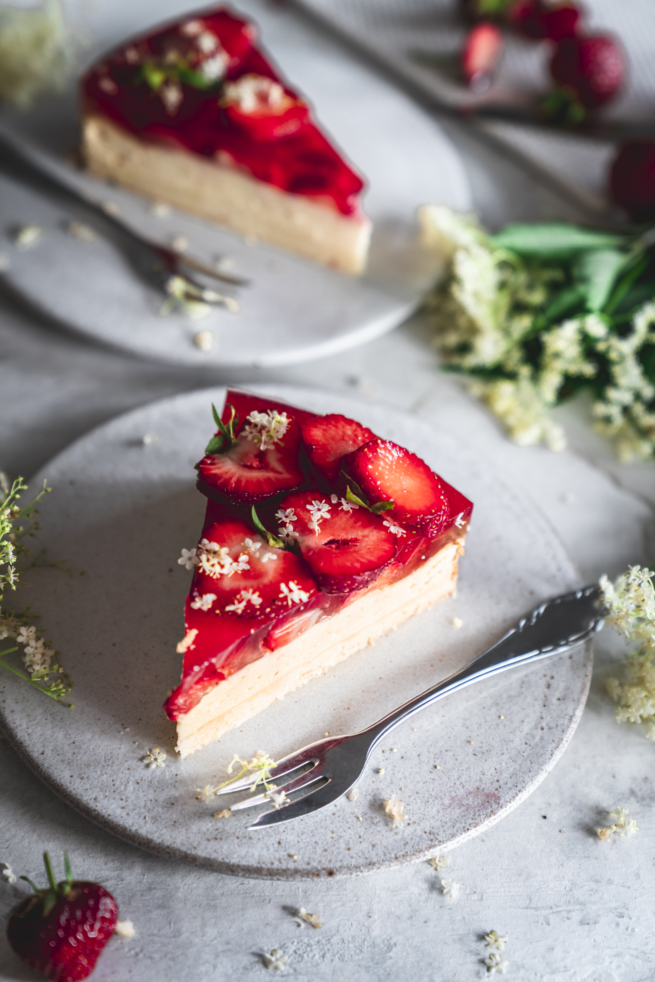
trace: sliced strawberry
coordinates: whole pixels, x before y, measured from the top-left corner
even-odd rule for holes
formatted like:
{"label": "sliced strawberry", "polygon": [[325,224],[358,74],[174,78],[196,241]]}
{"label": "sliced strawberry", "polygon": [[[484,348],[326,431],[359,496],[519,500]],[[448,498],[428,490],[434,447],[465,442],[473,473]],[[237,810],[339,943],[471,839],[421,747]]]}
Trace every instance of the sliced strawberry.
{"label": "sliced strawberry", "polygon": [[364,444],[375,438],[375,434],[365,426],[340,414],[329,414],[324,416],[316,416],[301,423],[302,437],[310,460],[331,482],[335,481],[339,473],[341,458],[357,449]]}
{"label": "sliced strawberry", "polygon": [[387,501],[393,501],[393,508],[383,513],[384,517],[433,537],[442,531],[448,519],[449,509],[447,494],[437,475],[418,456],[390,441],[377,439],[365,445],[344,459],[343,466],[372,505]]}
{"label": "sliced strawberry", "polygon": [[234,408],[242,424],[251,411],[266,411],[274,409],[281,413],[286,412],[288,416],[294,417],[300,424],[316,415],[312,412],[301,409],[271,398],[259,396],[236,389],[227,389],[222,417],[224,424],[229,421],[231,414],[230,406]]}
{"label": "sliced strawberry", "polygon": [[221,444],[215,452],[206,453],[198,466],[198,489],[208,497],[220,502],[229,501],[236,504],[262,500],[272,496],[298,487],[304,478],[299,462],[301,436],[298,422],[287,414],[273,408],[263,411],[254,410],[241,422],[236,439],[225,450],[226,442],[218,431],[214,439]]}
{"label": "sliced strawberry", "polygon": [[468,33],[462,53],[462,69],[469,88],[476,93],[484,93],[490,86],[502,53],[503,45],[502,33],[496,25],[487,21],[478,24]]}
{"label": "sliced strawberry", "polygon": [[311,569],[321,590],[327,593],[349,593],[367,585],[375,579],[394,557],[396,550],[396,538],[385,524],[383,518],[334,495],[327,495],[311,491],[300,491],[283,498],[276,516],[279,522],[280,536],[297,542],[302,555]]}
{"label": "sliced strawberry", "polygon": [[228,614],[247,619],[260,619],[275,616],[308,601],[316,592],[316,584],[305,562],[294,553],[284,549],[269,547],[261,536],[252,530],[245,521],[227,519],[206,527],[197,550],[197,564],[190,597],[190,608],[216,614]]}

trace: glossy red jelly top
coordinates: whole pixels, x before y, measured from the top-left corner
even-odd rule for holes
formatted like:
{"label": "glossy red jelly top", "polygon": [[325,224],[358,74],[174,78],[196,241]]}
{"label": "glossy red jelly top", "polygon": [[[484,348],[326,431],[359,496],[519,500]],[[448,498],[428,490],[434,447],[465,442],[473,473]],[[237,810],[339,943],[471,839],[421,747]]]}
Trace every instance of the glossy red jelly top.
{"label": "glossy red jelly top", "polygon": [[[186,550],[180,562],[195,571],[185,610],[185,639],[177,649],[184,655],[181,685],[169,697],[164,708],[172,720],[192,709],[209,689],[253,661],[291,641],[323,617],[334,613],[372,587],[386,586],[406,576],[467,528],[473,504],[430,470],[439,490],[431,522],[402,521],[389,506],[376,513],[375,488],[370,485],[368,503],[354,504],[344,483],[345,471],[335,479],[313,464],[304,438],[311,433],[314,447],[321,438],[321,421],[325,421],[324,437],[332,441],[339,425],[347,436],[358,424],[341,416],[321,417],[266,398],[230,391],[221,417],[224,426],[237,419],[233,427],[236,449],[215,449],[215,435],[200,466],[199,484],[209,498],[199,545],[191,552]],[[292,465],[280,450],[291,435],[294,456],[292,481],[287,489],[269,495],[266,489],[267,470]],[[215,496],[201,467],[208,457],[224,459],[215,479],[237,488],[230,500],[224,488]],[[252,460],[242,452],[247,427],[257,433],[259,452]],[[413,466],[427,467],[420,459],[397,447]],[[250,471],[256,496],[243,489]],[[375,451],[380,441],[377,437],[363,445]],[[347,469],[353,453],[342,456],[342,467]],[[271,470],[277,488],[280,470]],[[299,427],[303,437],[299,444],[294,433]],[[361,427],[366,442],[372,432]],[[275,537],[267,537],[261,526]]]}
{"label": "glossy red jelly top", "polygon": [[106,56],[84,76],[82,87],[86,111],[96,110],[139,137],[170,144],[247,170],[256,178],[290,193],[305,195],[346,215],[359,214],[358,199],[364,181],[350,168],[312,120],[308,104],[286,84],[272,64],[255,45],[255,27],[222,6],[199,12],[121,46]]}

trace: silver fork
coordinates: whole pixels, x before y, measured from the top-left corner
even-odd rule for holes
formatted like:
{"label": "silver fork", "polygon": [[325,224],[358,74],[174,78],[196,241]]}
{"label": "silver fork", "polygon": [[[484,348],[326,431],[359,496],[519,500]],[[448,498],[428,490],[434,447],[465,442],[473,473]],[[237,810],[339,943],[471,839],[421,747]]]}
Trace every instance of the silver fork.
{"label": "silver fork", "polygon": [[247,286],[248,280],[219,271],[190,256],[184,255],[167,246],[152,241],[132,230],[108,212],[102,204],[93,200],[19,144],[4,132],[0,131],[0,172],[53,197],[73,211],[76,217],[82,216],[99,233],[114,242],[128,258],[141,277],[170,296],[224,306],[231,311],[239,310],[235,298],[204,286],[187,270],[191,269],[233,287]]}
{"label": "silver fork", "polygon": [[[361,774],[370,755],[385,735],[400,723],[444,696],[474,682],[487,678],[518,665],[522,665],[563,652],[588,639],[604,626],[604,615],[598,585],[591,585],[542,603],[498,641],[460,671],[443,680],[360,732],[319,740],[280,760],[269,772],[271,780],[276,782],[275,793],[288,795],[309,787],[306,794],[261,815],[247,830],[277,825],[307,815],[331,804],[351,789]],[[232,812],[270,802],[271,791],[249,797],[229,807]],[[254,778],[250,776],[223,788],[216,795],[232,794],[250,789]]]}

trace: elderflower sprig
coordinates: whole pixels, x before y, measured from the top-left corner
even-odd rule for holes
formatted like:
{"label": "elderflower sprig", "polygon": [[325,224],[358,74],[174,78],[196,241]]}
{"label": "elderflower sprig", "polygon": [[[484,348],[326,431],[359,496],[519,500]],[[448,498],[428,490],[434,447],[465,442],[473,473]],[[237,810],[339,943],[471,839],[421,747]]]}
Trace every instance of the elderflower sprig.
{"label": "elderflower sprig", "polygon": [[[69,707],[72,705],[63,700],[73,685],[57,660],[58,652],[49,646],[42,634],[32,622],[35,618],[28,607],[24,611],[8,610],[4,607],[8,593],[17,589],[20,579],[29,569],[48,566],[62,569],[60,564],[43,562],[38,553],[30,562],[25,562],[30,554],[25,540],[35,537],[40,528],[38,521],[39,505],[45,494],[51,490],[46,484],[30,503],[20,506],[19,499],[28,486],[20,476],[10,484],[4,477],[0,482],[0,666],[41,692]],[[9,657],[21,649],[24,671],[19,670]],[[2,641],[17,642],[3,648]]]}
{"label": "elderflower sprig", "polygon": [[616,717],[619,722],[643,723],[647,725],[646,734],[650,739],[655,739],[655,586],[653,582],[654,571],[637,565],[631,567],[613,582],[605,576],[601,577],[599,583],[607,612],[607,622],[630,641],[635,647],[627,654],[623,664],[621,678],[612,677],[607,680],[606,687],[611,698],[617,703]]}
{"label": "elderflower sprig", "polygon": [[556,451],[566,447],[566,433],[552,417],[552,408],[585,387],[592,393],[591,416],[595,429],[613,441],[619,460],[655,459],[655,366],[651,354],[655,338],[655,247],[652,235],[618,234],[586,229],[563,223],[511,225],[490,236],[472,218],[455,214],[445,206],[425,206],[419,211],[425,243],[448,261],[448,274],[426,306],[434,327],[435,341],[445,369],[465,374],[470,392],[484,402],[505,427],[512,439],[520,445],[544,444]]}

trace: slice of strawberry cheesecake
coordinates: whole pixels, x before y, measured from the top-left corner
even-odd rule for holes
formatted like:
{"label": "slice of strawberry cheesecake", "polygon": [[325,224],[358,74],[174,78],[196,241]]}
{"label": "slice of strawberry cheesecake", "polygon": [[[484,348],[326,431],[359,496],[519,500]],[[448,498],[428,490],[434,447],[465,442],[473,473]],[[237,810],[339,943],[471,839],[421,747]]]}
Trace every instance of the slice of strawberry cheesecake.
{"label": "slice of strawberry cheesecake", "polygon": [[248,237],[256,238],[349,273],[359,273],[365,267],[371,224],[361,211],[359,200],[364,184],[316,123],[305,100],[285,82],[266,54],[257,47],[255,26],[222,6],[188,15],[124,44],[105,56],[88,71],[82,82],[82,153],[91,172],[226,226]]}
{"label": "slice of strawberry cheesecake", "polygon": [[230,390],[221,417],[213,410],[217,428],[198,467],[198,488],[209,500],[198,546],[183,550],[179,563],[194,572],[186,607],[185,635],[177,650],[183,655],[182,681],[165,702],[167,716],[177,722],[179,752],[187,756],[431,605],[455,592],[458,558],[462,553],[473,504],[436,474],[418,456],[340,414],[320,416],[265,398]]}

